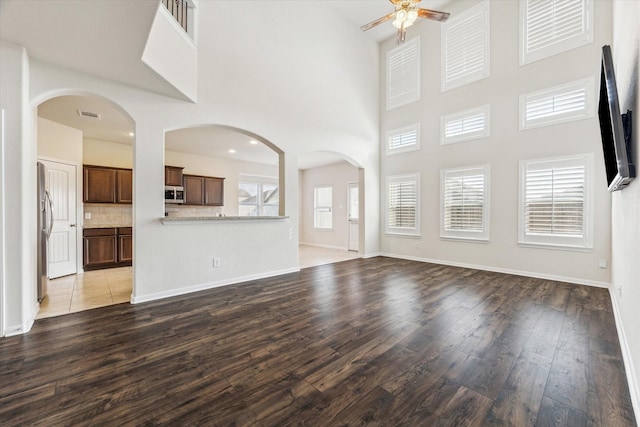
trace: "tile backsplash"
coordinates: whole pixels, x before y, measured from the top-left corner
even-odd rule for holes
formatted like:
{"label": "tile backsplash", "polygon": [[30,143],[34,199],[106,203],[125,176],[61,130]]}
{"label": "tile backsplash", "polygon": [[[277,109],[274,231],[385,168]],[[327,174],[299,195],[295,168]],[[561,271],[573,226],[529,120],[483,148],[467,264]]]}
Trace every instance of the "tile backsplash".
{"label": "tile backsplash", "polygon": [[223,213],[223,207],[198,206],[165,205],[165,211],[168,217],[175,217],[179,218],[188,217],[214,217],[219,215]]}
{"label": "tile backsplash", "polygon": [[[84,203],[84,228],[109,227],[128,227],[132,226],[132,205],[97,204],[92,204]],[[91,215],[91,219],[87,219],[87,214]]]}

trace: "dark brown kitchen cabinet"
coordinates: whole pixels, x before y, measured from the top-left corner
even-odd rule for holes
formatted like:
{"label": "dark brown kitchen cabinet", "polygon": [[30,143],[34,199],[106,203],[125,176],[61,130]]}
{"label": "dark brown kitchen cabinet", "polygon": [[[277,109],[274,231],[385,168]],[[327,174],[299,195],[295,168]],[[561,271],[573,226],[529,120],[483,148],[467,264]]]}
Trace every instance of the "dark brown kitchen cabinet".
{"label": "dark brown kitchen cabinet", "polygon": [[121,227],[117,228],[105,228],[83,229],[83,265],[85,271],[108,268],[132,265],[132,227]]}
{"label": "dark brown kitchen cabinet", "polygon": [[118,169],[116,172],[116,203],[131,204],[133,200],[132,199],[133,186],[132,175],[132,170],[124,169]]}
{"label": "dark brown kitchen cabinet", "polygon": [[183,167],[165,166],[165,185],[170,186],[182,186],[183,176]]}
{"label": "dark brown kitchen cabinet", "polygon": [[191,175],[184,175],[183,179],[185,194],[185,205],[224,206],[224,178],[211,177]]}
{"label": "dark brown kitchen cabinet", "polygon": [[83,201],[86,203],[109,203],[132,204],[132,170],[99,166],[83,165]]}
{"label": "dark brown kitchen cabinet", "polygon": [[83,201],[86,203],[115,203],[116,199],[116,178],[117,174],[115,169],[111,168],[92,166],[83,166]]}
{"label": "dark brown kitchen cabinet", "polygon": [[198,176],[184,175],[183,180],[184,185],[184,190],[185,204],[190,205],[204,205],[204,196],[203,192],[204,184],[204,177]]}
{"label": "dark brown kitchen cabinet", "polygon": [[118,230],[118,263],[125,265],[131,265],[133,256],[132,237],[132,227],[119,227]]}

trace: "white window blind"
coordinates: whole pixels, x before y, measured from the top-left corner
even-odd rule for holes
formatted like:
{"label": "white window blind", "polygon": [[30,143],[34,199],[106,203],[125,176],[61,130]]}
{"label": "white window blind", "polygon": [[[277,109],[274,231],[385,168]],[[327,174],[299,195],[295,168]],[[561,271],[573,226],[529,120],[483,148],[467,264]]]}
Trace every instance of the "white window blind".
{"label": "white window blind", "polygon": [[521,0],[520,7],[520,64],[524,65],[589,43],[593,41],[592,29],[593,25],[593,0]]}
{"label": "white window blind", "polygon": [[593,78],[589,78],[527,94],[520,97],[520,129],[525,129],[593,117],[595,113],[594,92],[595,84]]}
{"label": "white window blind", "polygon": [[322,186],[314,188],[314,228],[319,229],[332,229],[332,220],[333,216],[332,209],[332,186]]}
{"label": "white window blind", "polygon": [[447,238],[477,240],[488,240],[489,236],[488,218],[489,206],[489,165],[471,168],[446,170],[441,171],[441,238]]}
{"label": "white window blind", "polygon": [[486,137],[490,135],[489,121],[490,107],[488,104],[483,106],[441,117],[441,144],[447,144]]}
{"label": "white window blind", "polygon": [[490,15],[489,1],[484,1],[478,5],[459,15],[448,22],[442,25],[441,74],[441,91],[446,91],[490,76],[490,31],[489,27]]}
{"label": "white window blind", "polygon": [[521,161],[521,184],[520,243],[541,244],[564,246],[586,247],[590,245],[588,197],[590,163],[590,156],[586,156],[536,161]]}
{"label": "white window blind", "polygon": [[408,174],[410,175],[387,177],[387,234],[418,235],[420,231],[419,222],[419,174]]}
{"label": "white window blind", "polygon": [[388,131],[386,135],[386,154],[392,154],[409,151],[412,151],[420,149],[420,124],[415,124],[413,125]]}
{"label": "white window blind", "polygon": [[420,66],[420,38],[417,37],[387,52],[387,110],[389,110],[420,100],[421,93]]}

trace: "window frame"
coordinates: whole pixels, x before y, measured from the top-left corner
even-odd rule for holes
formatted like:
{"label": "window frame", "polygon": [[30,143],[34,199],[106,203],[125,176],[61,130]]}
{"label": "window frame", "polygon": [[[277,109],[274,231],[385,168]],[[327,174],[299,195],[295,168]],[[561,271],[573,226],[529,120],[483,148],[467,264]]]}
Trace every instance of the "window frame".
{"label": "window frame", "polygon": [[[578,155],[529,160],[520,160],[519,165],[518,225],[518,246],[569,250],[578,251],[590,251],[593,246],[593,184],[593,153],[587,153]],[[526,201],[527,171],[533,170],[562,169],[579,166],[584,167],[582,222],[582,236],[570,235],[526,233]]]}
{"label": "window frame", "polygon": [[[420,150],[420,123],[416,123],[414,124],[395,129],[390,130],[386,132],[385,137],[385,155],[391,155],[403,153]],[[390,140],[394,137],[400,135],[409,133],[410,132],[415,132],[415,143],[410,145],[406,145],[402,147],[398,148],[391,148]]]}
{"label": "window frame", "polygon": [[[441,116],[440,135],[440,145],[446,145],[485,138],[490,137],[490,104],[486,104],[481,106]],[[470,132],[457,135],[451,137],[447,137],[446,132],[447,126],[450,121],[468,118],[469,116],[480,114],[483,114],[483,129],[479,131]]]}
{"label": "window frame", "polygon": [[[420,206],[421,202],[420,183],[420,172],[406,174],[387,176],[385,182],[385,234],[395,236],[420,237]],[[392,184],[398,182],[410,182],[415,183],[415,204],[414,209],[415,223],[413,227],[406,227],[392,226],[390,223],[390,187]]]}
{"label": "window frame", "polygon": [[[490,1],[484,0],[478,4],[459,14],[448,22],[441,24],[441,92],[445,92],[490,77],[490,20]],[[447,71],[447,59],[450,54],[450,49],[448,49],[447,42],[449,40],[447,32],[452,30],[459,26],[465,29],[471,28],[468,21],[476,17],[476,15],[483,15],[484,25],[482,31],[484,35],[483,46],[483,67],[471,73],[467,72],[454,79],[449,79]]]}
{"label": "window frame", "polygon": [[[313,225],[315,230],[320,231],[333,231],[333,185],[329,184],[325,185],[320,185],[314,186],[314,221]],[[328,205],[318,206],[318,190],[327,189],[327,188],[331,190],[331,203]],[[330,212],[331,223],[329,227],[320,227],[318,224],[318,214],[321,210],[324,212]]]}
{"label": "window frame", "polygon": [[[441,169],[440,194],[440,239],[445,240],[454,240],[483,243],[489,242],[490,238],[490,165],[471,166],[462,168],[446,169]],[[482,221],[482,230],[478,231],[472,230],[458,230],[446,229],[446,219],[447,203],[446,197],[447,179],[452,178],[477,176],[482,174],[483,180],[483,187],[482,198],[483,202]]]}
{"label": "window frame", "polygon": [[[521,95],[519,99],[519,129],[524,130],[591,118],[595,116],[595,105],[596,101],[595,92],[595,77],[589,77],[536,91]],[[569,111],[565,113],[554,113],[547,116],[529,121],[527,119],[527,108],[529,103],[538,102],[542,100],[564,95],[576,90],[584,90],[585,96],[585,101],[584,108],[578,111]]]}
{"label": "window frame", "polygon": [[[386,110],[389,111],[409,104],[415,102],[420,101],[421,97],[421,51],[420,36],[417,36],[399,46],[386,52]],[[413,68],[409,67],[409,71],[400,74],[400,78],[393,80],[391,74],[392,70],[390,65],[394,55],[402,56],[404,52],[415,48],[415,63],[410,64]],[[400,94],[392,96],[391,85],[398,82],[399,80],[405,88]],[[406,67],[407,63],[402,65]]]}
{"label": "window frame", "polygon": [[[265,206],[278,206],[279,211],[279,200],[277,204],[265,204],[261,196],[264,193],[264,185],[273,185],[277,187],[279,192],[279,183],[277,177],[262,176],[246,174],[238,174],[238,189],[241,184],[254,184],[258,186],[257,194],[261,197],[256,197],[256,203],[254,204],[243,203],[238,199],[238,216],[254,217],[252,216],[259,217],[265,216],[264,211]],[[240,215],[240,206],[255,206],[256,208],[257,215]]]}
{"label": "window frame", "polygon": [[583,19],[582,23],[584,30],[580,33],[566,39],[556,41],[529,52],[527,48],[528,40],[526,28],[528,24],[527,19],[527,7],[530,0],[520,0],[519,11],[519,65],[524,66],[577,48],[592,43],[594,39],[594,25],[593,21],[594,11],[594,1],[590,0],[581,0],[583,5]]}

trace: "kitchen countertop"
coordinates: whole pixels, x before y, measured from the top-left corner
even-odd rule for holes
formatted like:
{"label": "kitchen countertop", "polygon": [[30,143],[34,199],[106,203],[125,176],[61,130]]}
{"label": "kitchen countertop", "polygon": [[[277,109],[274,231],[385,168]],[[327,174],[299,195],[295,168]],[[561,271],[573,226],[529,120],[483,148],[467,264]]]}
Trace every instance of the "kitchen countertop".
{"label": "kitchen countertop", "polygon": [[288,219],[288,216],[212,216],[204,216],[202,217],[167,217],[161,218],[162,224],[193,223],[221,222],[238,221],[267,221]]}

